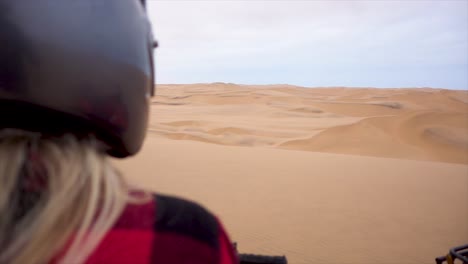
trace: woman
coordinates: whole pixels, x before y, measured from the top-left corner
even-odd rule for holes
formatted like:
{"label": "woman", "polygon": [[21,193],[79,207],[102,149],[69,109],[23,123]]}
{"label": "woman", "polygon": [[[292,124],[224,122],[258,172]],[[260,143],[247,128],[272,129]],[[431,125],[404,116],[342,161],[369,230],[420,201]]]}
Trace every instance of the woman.
{"label": "woman", "polygon": [[168,196],[154,195],[128,187],[108,160],[108,156],[123,158],[138,153],[146,133],[150,95],[154,93],[152,51],[154,45],[150,25],[144,9],[144,3],[138,0],[0,0],[0,132],[0,263],[118,263],[205,264],[214,263],[231,264],[237,261],[226,233],[216,217],[195,203]]}

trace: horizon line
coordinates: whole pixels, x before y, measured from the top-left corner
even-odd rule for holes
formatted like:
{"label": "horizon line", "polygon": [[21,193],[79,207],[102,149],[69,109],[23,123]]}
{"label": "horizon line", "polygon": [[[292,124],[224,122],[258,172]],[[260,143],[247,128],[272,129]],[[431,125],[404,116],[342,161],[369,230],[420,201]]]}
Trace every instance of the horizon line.
{"label": "horizon line", "polygon": [[195,82],[193,83],[156,83],[155,86],[162,85],[224,85],[247,86],[290,86],[298,88],[314,89],[321,88],[336,88],[359,89],[421,89],[444,90],[468,91],[468,88],[460,88],[462,89],[452,88],[433,87],[423,86],[419,87],[415,86],[410,86],[388,87],[366,86],[342,86],[338,85],[322,86],[306,86],[291,84],[283,83],[261,84],[249,84],[226,82]]}

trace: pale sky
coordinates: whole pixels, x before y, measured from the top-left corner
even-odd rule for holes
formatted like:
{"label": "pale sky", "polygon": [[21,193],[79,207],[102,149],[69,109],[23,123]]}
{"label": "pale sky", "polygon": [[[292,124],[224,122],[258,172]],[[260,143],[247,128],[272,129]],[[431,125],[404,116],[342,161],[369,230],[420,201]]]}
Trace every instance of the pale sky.
{"label": "pale sky", "polygon": [[428,87],[458,89],[468,89],[468,0],[449,1],[445,0],[423,1],[419,0],[357,1],[248,1],[176,1],[148,0],[148,11],[153,24],[154,34],[160,45],[156,53],[156,77],[158,83],[195,83],[228,82],[243,84],[289,84],[312,87],[323,86],[377,87]]}

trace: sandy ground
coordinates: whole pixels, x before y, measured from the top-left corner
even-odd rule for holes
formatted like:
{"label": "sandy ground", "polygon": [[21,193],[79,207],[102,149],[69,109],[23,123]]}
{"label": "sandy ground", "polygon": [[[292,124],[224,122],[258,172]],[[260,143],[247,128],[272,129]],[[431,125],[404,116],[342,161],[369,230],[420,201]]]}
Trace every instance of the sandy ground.
{"label": "sandy ground", "polygon": [[130,181],[138,185],[155,191],[177,195],[201,202],[223,220],[233,240],[238,241],[240,251],[267,254],[286,254],[291,263],[432,263],[435,256],[445,254],[449,247],[468,242],[468,92],[433,89],[378,89],[320,88],[308,89],[286,85],[250,86],[216,83],[188,85],[162,85],[158,87],[158,96],[154,98],[148,138],[142,152],[134,158],[116,162]]}

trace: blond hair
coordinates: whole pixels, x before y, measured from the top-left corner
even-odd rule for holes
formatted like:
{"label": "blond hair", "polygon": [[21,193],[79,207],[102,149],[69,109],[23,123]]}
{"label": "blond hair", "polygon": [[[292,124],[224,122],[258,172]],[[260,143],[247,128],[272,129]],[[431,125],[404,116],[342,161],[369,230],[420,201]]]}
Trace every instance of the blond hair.
{"label": "blond hair", "polygon": [[85,261],[120,215],[128,200],[128,190],[117,172],[111,165],[106,154],[99,150],[97,141],[92,139],[78,139],[74,136],[68,135],[56,138],[45,138],[38,134],[15,130],[1,130],[0,135],[0,263],[46,263],[59,256],[58,263],[81,263]]}

